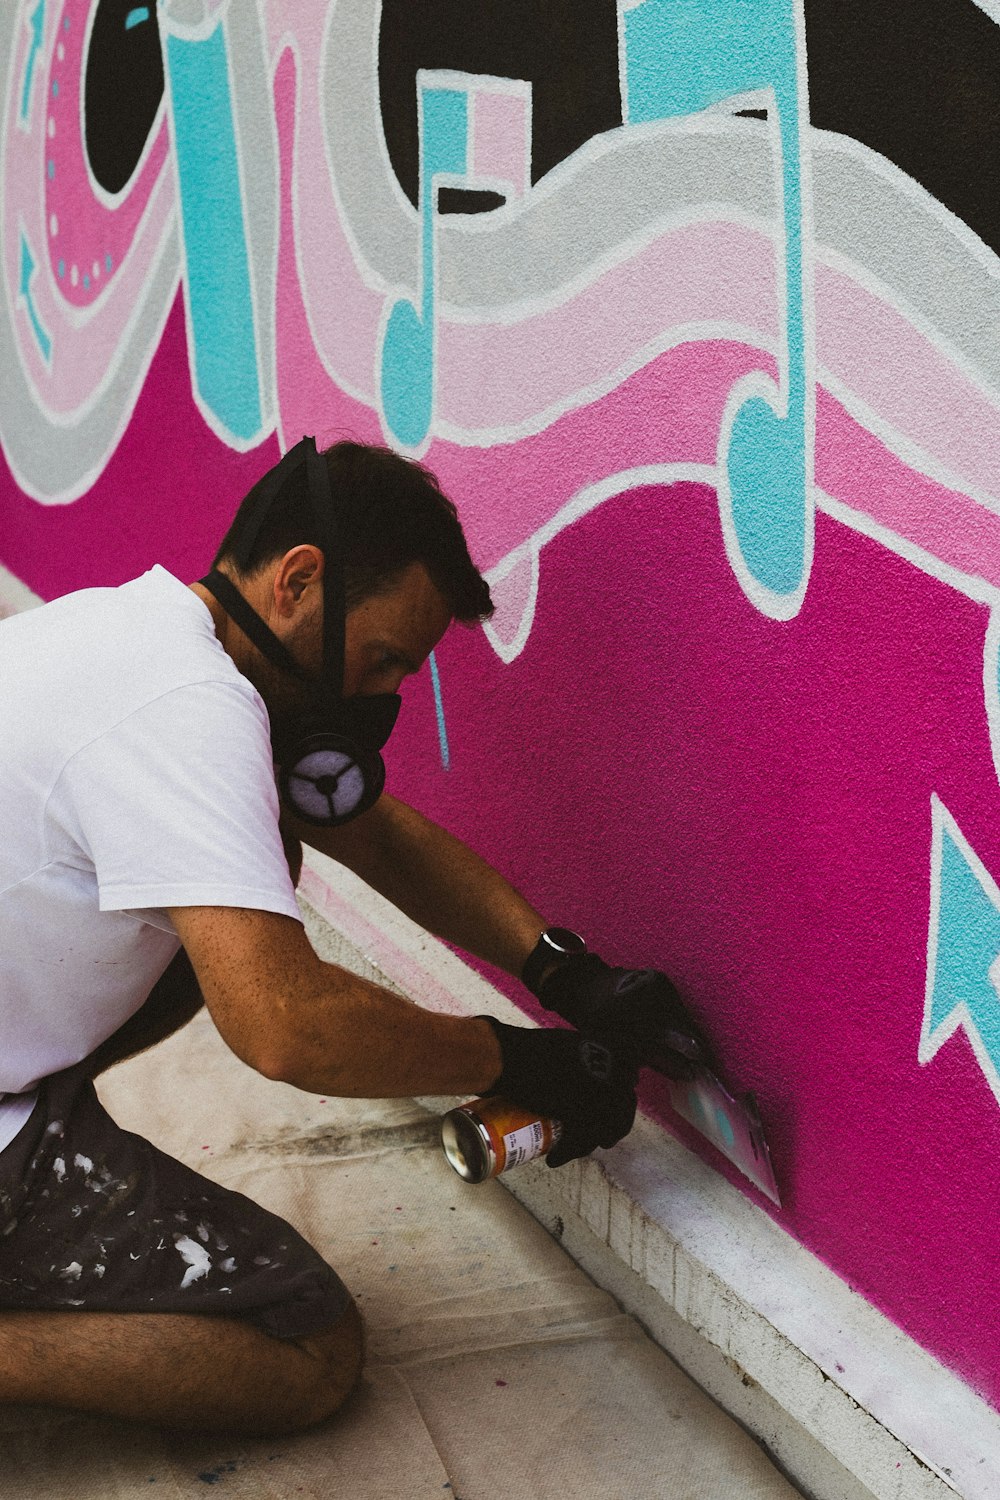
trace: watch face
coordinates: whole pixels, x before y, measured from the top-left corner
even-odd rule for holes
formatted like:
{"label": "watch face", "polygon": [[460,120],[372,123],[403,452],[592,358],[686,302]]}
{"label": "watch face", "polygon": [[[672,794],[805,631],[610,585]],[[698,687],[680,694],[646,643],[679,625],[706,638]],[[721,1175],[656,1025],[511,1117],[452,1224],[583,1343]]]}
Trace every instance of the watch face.
{"label": "watch face", "polygon": [[553,927],[546,930],[542,935],[544,942],[556,952],[561,955],[579,954],[587,951],[585,940],[578,934],[568,929],[560,927]]}

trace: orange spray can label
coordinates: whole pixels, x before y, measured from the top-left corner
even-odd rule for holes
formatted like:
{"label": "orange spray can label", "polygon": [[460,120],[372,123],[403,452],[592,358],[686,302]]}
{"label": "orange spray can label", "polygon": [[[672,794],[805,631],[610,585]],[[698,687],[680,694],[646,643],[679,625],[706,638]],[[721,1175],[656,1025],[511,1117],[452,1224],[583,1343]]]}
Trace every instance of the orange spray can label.
{"label": "orange spray can label", "polygon": [[546,1154],[561,1137],[561,1124],[495,1096],[473,1100],[448,1112],[442,1122],[442,1142],[446,1157],[456,1172],[469,1182],[480,1182],[496,1176],[522,1163]]}

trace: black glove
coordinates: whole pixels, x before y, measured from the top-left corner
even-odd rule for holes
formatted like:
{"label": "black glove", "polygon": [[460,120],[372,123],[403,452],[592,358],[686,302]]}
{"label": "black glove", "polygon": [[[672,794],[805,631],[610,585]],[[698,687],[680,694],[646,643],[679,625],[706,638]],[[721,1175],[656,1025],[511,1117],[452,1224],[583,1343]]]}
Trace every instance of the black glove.
{"label": "black glove", "polygon": [[694,1077],[701,1067],[712,1067],[712,1051],[707,1037],[681,1000],[675,986],[664,973],[651,969],[639,970],[610,967],[595,954],[585,953],[563,958],[538,986],[536,993],[542,1004],[585,1032],[597,1032],[628,1041],[643,1065],[655,1066],[674,1079]]}
{"label": "black glove", "polygon": [[596,1146],[611,1147],[632,1129],[636,1110],[635,1087],[639,1062],[626,1040],[553,1028],[532,1029],[507,1025],[489,1016],[482,1016],[492,1027],[501,1047],[502,1071],[487,1093],[499,1095],[521,1106],[562,1122],[562,1136],[546,1157],[547,1164],[553,1168],[590,1153]]}

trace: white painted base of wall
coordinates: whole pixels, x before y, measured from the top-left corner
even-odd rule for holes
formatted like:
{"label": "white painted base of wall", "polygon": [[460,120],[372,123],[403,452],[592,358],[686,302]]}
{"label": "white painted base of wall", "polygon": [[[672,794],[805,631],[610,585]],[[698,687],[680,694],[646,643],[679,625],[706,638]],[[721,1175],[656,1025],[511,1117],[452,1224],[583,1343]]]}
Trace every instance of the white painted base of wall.
{"label": "white painted base of wall", "polygon": [[[655,1123],[643,1117],[622,1145],[556,1171],[534,1162],[504,1177],[504,1184],[552,1231],[598,1283],[610,1290],[686,1371],[762,1442],[791,1479],[813,1500],[995,1500],[1000,1493],[1000,1416],[726,1181]],[[374,976],[427,1007],[458,1014],[494,1013],[506,1021],[532,1023],[466,964],[340,866],[309,852],[300,889],[310,936],[323,957]],[[425,1101],[443,1110],[454,1100]]]}
{"label": "white painted base of wall", "polygon": [[43,602],[35,593],[0,564],[0,619],[36,606]]}

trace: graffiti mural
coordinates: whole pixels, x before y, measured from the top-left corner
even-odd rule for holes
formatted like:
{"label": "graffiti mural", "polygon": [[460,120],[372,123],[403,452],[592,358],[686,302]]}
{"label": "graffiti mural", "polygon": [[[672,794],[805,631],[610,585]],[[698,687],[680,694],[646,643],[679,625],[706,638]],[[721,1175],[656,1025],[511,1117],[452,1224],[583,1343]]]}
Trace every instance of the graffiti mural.
{"label": "graffiti mural", "polygon": [[[426,460],[455,499],[498,608],[482,632],[446,638],[409,700],[391,761],[394,788],[471,839],[546,907],[611,955],[643,956],[676,974],[772,1125],[789,1229],[935,1354],[1000,1403],[991,1207],[1000,1188],[1000,349],[999,25],[991,5],[802,0],[483,0],[245,0],[14,0],[0,9],[5,85],[0,142],[0,438],[8,471],[0,511],[0,563],[44,598],[164,560],[194,578],[248,483],[305,432],[383,442]],[[652,1083],[645,1106],[684,1134]]]}

